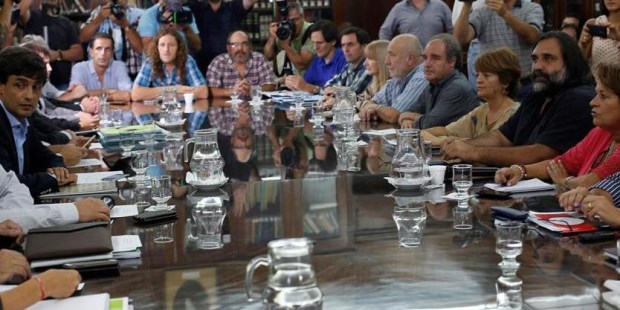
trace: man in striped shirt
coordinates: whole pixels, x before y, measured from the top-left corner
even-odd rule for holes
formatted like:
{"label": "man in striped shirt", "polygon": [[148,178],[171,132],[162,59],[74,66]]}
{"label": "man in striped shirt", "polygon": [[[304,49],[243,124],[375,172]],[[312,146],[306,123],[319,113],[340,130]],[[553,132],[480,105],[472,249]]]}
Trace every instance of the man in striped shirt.
{"label": "man in striped shirt", "polygon": [[424,69],[422,57],[422,47],[418,38],[410,34],[402,34],[395,37],[388,46],[386,59],[386,63],[391,77],[370,101],[364,102],[360,110],[360,118],[363,120],[379,120],[390,123],[397,123],[399,119],[400,113],[410,110],[428,84],[424,74]]}

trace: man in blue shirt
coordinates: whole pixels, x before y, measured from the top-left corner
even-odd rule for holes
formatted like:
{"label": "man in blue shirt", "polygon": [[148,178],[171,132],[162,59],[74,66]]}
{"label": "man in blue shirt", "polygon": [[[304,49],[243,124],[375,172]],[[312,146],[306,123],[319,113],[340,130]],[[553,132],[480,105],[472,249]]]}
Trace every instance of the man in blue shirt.
{"label": "man in blue shirt", "polygon": [[326,20],[319,20],[309,28],[310,38],[316,53],[309,67],[303,77],[296,75],[290,75],[285,78],[285,85],[292,90],[299,90],[315,94],[319,94],[321,90],[329,80],[345,68],[347,62],[340,46],[338,31],[334,24]]}
{"label": "man in blue shirt", "polygon": [[108,100],[115,101],[122,101],[126,102],[130,101],[130,94],[132,83],[127,72],[127,68],[123,62],[112,59],[113,55],[114,43],[113,37],[106,33],[97,33],[91,41],[88,50],[91,59],[77,63],[73,66],[71,76],[71,85],[75,84],[83,86],[88,92],[89,96],[100,96],[102,92],[106,92]]}
{"label": "man in blue shirt", "polygon": [[386,64],[391,78],[386,83],[375,95],[372,100],[364,102],[360,108],[360,118],[363,120],[379,120],[390,123],[397,123],[400,113],[404,112],[409,110],[417,100],[428,83],[424,76],[422,57],[422,47],[418,38],[410,34],[402,34],[395,37],[389,44],[387,49]]}
{"label": "man in blue shirt", "polygon": [[35,53],[27,49],[19,47],[9,47],[0,52],[0,164],[8,171],[15,171],[20,181],[26,185],[34,197],[53,191],[58,191],[58,187],[76,181],[75,175],[71,175],[63,165],[62,159],[49,151],[28,128],[27,118],[36,110],[42,87],[47,78],[46,67],[42,59]]}
{"label": "man in blue shirt", "polygon": [[143,10],[127,4],[128,0],[119,0],[115,1],[107,0],[107,2],[96,7],[91,13],[89,18],[82,26],[79,36],[81,42],[90,42],[95,34],[101,32],[110,34],[114,40],[114,55],[116,60],[120,60],[126,64],[129,74],[132,78],[136,76],[141,65],[141,56],[143,49],[141,38],[136,29]]}

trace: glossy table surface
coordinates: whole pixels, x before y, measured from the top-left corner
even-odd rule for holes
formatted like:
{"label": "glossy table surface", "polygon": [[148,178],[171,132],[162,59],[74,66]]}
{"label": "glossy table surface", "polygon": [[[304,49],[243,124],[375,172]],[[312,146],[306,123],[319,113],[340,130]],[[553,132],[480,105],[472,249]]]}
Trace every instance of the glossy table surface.
{"label": "glossy table surface", "polygon": [[[301,177],[285,179],[281,169],[273,165],[268,145],[263,145],[267,150],[254,161],[260,178],[234,179],[215,192],[196,192],[190,187],[189,194],[173,198],[168,202],[175,205],[180,218],[175,225],[174,241],[166,244],[153,243],[153,228],[135,227],[130,219],[116,219],[113,224],[113,235],[138,234],[143,244],[141,260],[126,262],[119,277],[88,280],[84,293],[108,292],[113,297],[130,296],[136,309],[261,309],[261,302],[248,302],[244,291],[246,266],[254,256],[267,254],[267,242],[278,238],[307,237],[314,240],[313,264],[318,284],[324,295],[323,309],[491,309],[496,307],[496,281],[501,274],[497,264],[502,260],[495,252],[495,241],[489,207],[498,205],[511,206],[521,203],[519,199],[497,201],[472,198],[469,202],[473,209],[474,229],[461,231],[452,229],[452,213],[455,203],[440,201],[445,189],[436,189],[426,195],[396,192],[374,168],[372,174],[364,165],[361,172],[331,171],[313,171],[312,164]],[[601,249],[615,245],[611,242],[588,245],[579,244],[575,238],[560,238],[546,234],[528,233],[518,260],[522,264],[517,274],[523,281],[523,308],[528,309],[597,309],[601,307],[600,294],[603,280],[617,278],[616,271],[605,264]],[[188,236],[186,221],[191,218],[191,207],[199,197],[222,196],[228,211],[225,223],[225,246],[217,250],[200,250]],[[397,229],[392,216],[395,206],[421,200],[425,201],[427,216],[421,247],[413,248],[399,247]],[[254,288],[260,290],[266,286],[267,268],[260,268],[255,275]],[[309,228],[308,221],[316,220],[323,211],[335,220]],[[134,104],[131,109],[137,115],[154,108]],[[257,142],[257,148],[268,142],[264,139]]]}

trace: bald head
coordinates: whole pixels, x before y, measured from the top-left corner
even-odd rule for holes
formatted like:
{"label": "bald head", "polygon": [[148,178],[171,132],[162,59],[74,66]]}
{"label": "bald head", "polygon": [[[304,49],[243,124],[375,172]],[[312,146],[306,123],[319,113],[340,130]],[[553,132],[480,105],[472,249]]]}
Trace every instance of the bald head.
{"label": "bald head", "polygon": [[388,67],[391,77],[399,79],[403,79],[421,63],[422,46],[419,40],[416,36],[409,34],[402,34],[393,38],[389,44],[387,49],[386,66]]}

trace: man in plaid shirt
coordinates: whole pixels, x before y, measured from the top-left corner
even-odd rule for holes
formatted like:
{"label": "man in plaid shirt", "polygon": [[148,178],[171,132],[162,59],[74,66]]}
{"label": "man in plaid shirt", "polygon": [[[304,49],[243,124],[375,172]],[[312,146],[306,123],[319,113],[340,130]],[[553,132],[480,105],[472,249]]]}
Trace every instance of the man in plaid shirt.
{"label": "man in plaid shirt", "polygon": [[325,106],[332,106],[334,103],[332,96],[334,92],[334,86],[344,86],[348,87],[358,95],[363,93],[373,78],[367,72],[364,66],[365,59],[364,54],[365,47],[370,41],[370,35],[364,30],[357,27],[349,27],[342,32],[341,39],[341,44],[345,57],[347,61],[347,65],[342,71],[327,82],[324,92],[325,96],[323,100]]}
{"label": "man in plaid shirt", "polygon": [[275,89],[275,77],[262,54],[252,51],[251,43],[247,34],[242,31],[237,31],[232,33],[229,37],[227,45],[227,53],[221,54],[214,59],[208,67],[206,74],[207,83],[214,97],[229,97],[235,88],[241,98],[249,98],[251,87],[256,85],[260,86],[265,90],[271,90]]}

